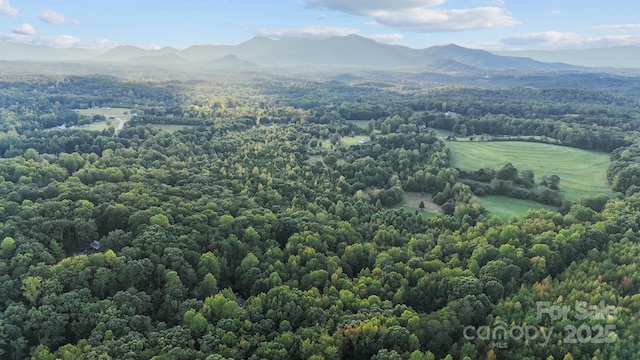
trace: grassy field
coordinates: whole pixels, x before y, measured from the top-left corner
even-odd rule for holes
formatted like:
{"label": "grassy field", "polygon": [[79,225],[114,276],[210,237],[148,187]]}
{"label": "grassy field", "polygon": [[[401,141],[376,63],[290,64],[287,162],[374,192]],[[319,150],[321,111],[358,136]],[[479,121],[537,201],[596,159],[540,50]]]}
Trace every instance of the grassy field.
{"label": "grassy field", "polygon": [[190,128],[194,127],[193,125],[189,125],[171,124],[149,124],[153,127],[156,128],[172,133],[176,131],[181,130],[186,128]]}
{"label": "grassy field", "polygon": [[355,125],[361,128],[366,129],[368,128],[368,123],[369,125],[370,120],[346,120],[347,123],[350,123]]}
{"label": "grassy field", "polygon": [[[131,111],[130,109],[124,108],[93,108],[91,109],[81,109],[75,110],[79,115],[83,115],[90,116],[96,115],[113,116],[126,115],[123,113]],[[129,116],[128,114],[125,116]]]}
{"label": "grassy field", "polygon": [[[114,119],[110,119],[111,125],[108,125],[106,121],[100,121],[85,125],[80,126],[77,128],[81,129],[101,131],[110,127],[115,127],[118,125],[118,121]],[[167,124],[149,124],[153,127],[172,133],[181,129],[195,127],[191,125]]]}
{"label": "grassy field", "polygon": [[[130,109],[124,108],[94,108],[90,109],[79,109],[75,110],[79,115],[84,116],[91,117],[94,115],[103,115],[109,120],[105,121],[100,121],[85,125],[80,126],[77,128],[81,129],[97,131],[101,131],[110,127],[118,128],[119,124],[118,120],[114,118],[109,119],[111,117],[117,117],[125,122],[130,120],[131,116],[129,113]],[[110,124],[106,123],[109,122]]]}
{"label": "grassy field", "polygon": [[[350,123],[355,125],[360,128],[367,130],[368,128],[368,126],[371,120],[346,120],[347,123]],[[374,129],[374,133],[379,134],[382,132],[378,129]]]}
{"label": "grassy field", "polygon": [[100,121],[85,125],[80,126],[77,128],[81,129],[95,131],[101,131],[110,127],[114,127],[118,125],[118,121],[116,120],[110,120],[111,124],[110,125],[105,121]]}
{"label": "grassy field", "polygon": [[517,215],[524,215],[529,210],[535,210],[545,208],[555,211],[558,209],[555,207],[538,203],[534,201],[518,199],[501,196],[486,196],[478,198],[482,205],[492,214],[504,220],[507,220],[511,217]]}
{"label": "grassy field", "polygon": [[453,135],[453,132],[447,130],[441,129],[434,129],[435,132],[437,136],[441,137],[445,137],[451,135]]}
{"label": "grassy field", "polygon": [[363,139],[367,141],[371,141],[369,136],[356,136],[350,137],[352,136],[348,136],[346,137],[342,137],[341,140],[341,145],[347,147],[353,145],[358,145],[361,139]]}
{"label": "grassy field", "polygon": [[560,185],[561,191],[568,200],[575,201],[584,196],[612,193],[606,178],[606,172],[610,163],[609,154],[554,145],[538,143],[505,141],[505,142],[447,142],[451,150],[451,166],[466,170],[476,170],[487,167],[499,169],[509,162],[520,170],[530,169],[534,171],[536,183],[545,175],[557,174],[561,178]]}
{"label": "grassy field", "polygon": [[[405,192],[405,201],[396,208],[403,208],[410,213],[414,213],[416,210],[424,216],[428,217],[432,217],[436,215],[441,212],[440,206],[434,203],[430,194],[423,194],[415,192]],[[421,210],[419,206],[420,202],[424,202],[425,208]]]}

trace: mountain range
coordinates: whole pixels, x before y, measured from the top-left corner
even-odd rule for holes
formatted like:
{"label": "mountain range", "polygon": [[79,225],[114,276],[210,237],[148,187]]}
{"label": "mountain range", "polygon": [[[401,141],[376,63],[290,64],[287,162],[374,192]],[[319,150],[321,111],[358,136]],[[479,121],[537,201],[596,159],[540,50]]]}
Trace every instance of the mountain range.
{"label": "mountain range", "polygon": [[[507,69],[541,71],[576,70],[574,58],[578,59],[582,56],[565,53],[504,52],[498,53],[466,48],[456,45],[435,46],[422,49],[380,43],[357,35],[321,39],[297,38],[279,40],[257,37],[237,45],[195,45],[182,50],[169,47],[158,49],[144,49],[128,45],[107,49],[57,48],[0,41],[0,61],[90,63],[97,63],[163,67],[183,67],[189,65],[195,68],[273,68],[294,66],[303,67],[327,67],[392,69],[407,68],[416,68],[454,72],[458,71]],[[631,67],[640,55],[640,47],[623,49],[628,60],[624,60],[622,55],[618,56],[616,64]],[[608,49],[593,49],[588,57],[606,59],[606,54]],[[618,54],[623,54],[622,49],[610,49]],[[604,66],[600,61],[596,66]]]}
{"label": "mountain range", "polygon": [[577,49],[546,51],[539,50],[500,52],[494,52],[498,55],[525,57],[544,62],[559,62],[586,67],[602,67],[625,68],[640,68],[640,47],[634,46],[616,46],[614,47],[587,49]]}

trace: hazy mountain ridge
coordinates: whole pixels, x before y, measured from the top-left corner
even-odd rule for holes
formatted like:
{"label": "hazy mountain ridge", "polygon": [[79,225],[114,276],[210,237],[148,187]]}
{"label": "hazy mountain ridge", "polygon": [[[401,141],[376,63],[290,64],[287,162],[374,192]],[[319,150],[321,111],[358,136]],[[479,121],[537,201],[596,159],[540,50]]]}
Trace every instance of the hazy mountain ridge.
{"label": "hazy mountain ridge", "polygon": [[190,62],[183,57],[177,54],[165,53],[166,54],[154,55],[145,55],[138,57],[132,58],[127,60],[128,63],[135,64],[143,65],[148,64],[154,64],[159,66],[166,65],[173,65],[186,64]]}
{"label": "hazy mountain ridge", "polygon": [[[192,63],[201,66],[228,67],[279,67],[296,66],[362,68],[415,68],[431,66],[444,59],[455,62],[456,71],[469,70],[473,68],[485,69],[541,70],[552,71],[577,69],[569,65],[557,63],[545,63],[522,57],[497,55],[487,51],[466,48],[455,45],[436,46],[423,49],[414,49],[402,46],[385,44],[356,35],[340,37],[330,37],[321,39],[295,38],[279,40],[257,37],[237,45],[195,45],[182,50],[167,47],[160,49],[144,49],[129,45],[116,47],[108,50],[100,49],[57,48],[0,42],[0,61],[68,61],[114,63],[138,65],[172,66]],[[449,63],[445,67],[451,67],[454,63]]]}
{"label": "hazy mountain ridge", "polygon": [[90,59],[107,52],[107,49],[64,48],[57,48],[45,46],[23,44],[5,41],[0,41],[0,60],[5,61],[80,61]]}
{"label": "hazy mountain ridge", "polygon": [[524,68],[532,70],[548,70],[552,69],[559,70],[568,70],[575,69],[575,66],[558,62],[542,62],[524,57],[497,55],[484,50],[471,49],[462,47],[451,43],[450,45],[430,47],[422,50],[425,58],[434,57],[445,59],[450,59],[462,64],[479,68],[494,69],[511,69]]}
{"label": "hazy mountain ridge", "polygon": [[481,69],[475,66],[464,64],[460,62],[447,58],[441,58],[432,62],[421,68],[423,70],[433,71],[445,73],[468,73],[472,72],[477,73],[482,72],[483,69]]}
{"label": "hazy mountain ridge", "polygon": [[114,61],[127,61],[142,57],[151,58],[155,56],[162,56],[170,54],[173,55],[179,55],[180,51],[171,47],[167,47],[156,50],[148,50],[129,45],[116,47],[98,56],[88,60],[105,61],[109,62]]}
{"label": "hazy mountain ridge", "polygon": [[230,54],[221,57],[215,60],[211,61],[208,65],[214,68],[250,68],[257,67],[258,65],[249,61],[243,60],[232,54]]}
{"label": "hazy mountain ridge", "polygon": [[640,68],[640,47],[636,46],[616,46],[614,47],[588,49],[555,50],[551,51],[539,50],[507,51],[494,52],[496,55],[505,56],[527,57],[538,61],[549,62],[561,62],[574,65],[588,67],[603,67],[626,68]]}

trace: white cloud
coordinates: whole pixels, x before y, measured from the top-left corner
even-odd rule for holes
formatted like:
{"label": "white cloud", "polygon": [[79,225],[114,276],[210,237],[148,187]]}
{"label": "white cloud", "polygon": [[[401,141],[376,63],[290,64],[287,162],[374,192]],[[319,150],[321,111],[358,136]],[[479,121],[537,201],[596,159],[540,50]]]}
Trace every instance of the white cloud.
{"label": "white cloud", "polygon": [[606,36],[590,37],[584,40],[584,45],[591,47],[599,47],[622,46],[640,46],[640,35],[616,35],[612,36]]}
{"label": "white cloud", "polygon": [[504,6],[505,1],[503,0],[470,0],[471,3],[474,4],[481,6],[500,6],[500,7]]}
{"label": "white cloud", "polygon": [[15,17],[19,15],[19,11],[11,6],[9,0],[0,0],[0,15],[6,15],[11,17]]}
{"label": "white cloud", "polygon": [[29,42],[30,37],[24,35],[13,33],[0,33],[0,40],[10,41],[15,42]]}
{"label": "white cloud", "polygon": [[341,36],[351,35],[359,32],[359,29],[342,27],[320,26],[307,26],[309,27],[291,28],[281,28],[277,29],[263,28],[259,28],[254,30],[255,33],[262,36],[281,39],[283,38],[302,37],[318,37]]}
{"label": "white cloud", "polygon": [[122,45],[121,43],[118,43],[108,39],[100,38],[102,39],[96,39],[87,41],[83,41],[82,46],[82,47],[93,48],[97,48],[102,49],[111,48]]}
{"label": "white cloud", "polygon": [[549,31],[545,32],[541,32],[515,35],[501,40],[502,43],[509,46],[522,47],[547,45],[552,45],[560,47],[565,46],[574,46],[582,41],[581,37],[578,33],[568,32]]}
{"label": "white cloud", "polygon": [[13,29],[13,33],[20,35],[26,35],[28,36],[35,35],[36,32],[34,28],[30,24],[26,23],[23,24]]}
{"label": "white cloud", "polygon": [[395,33],[393,34],[375,34],[367,35],[366,37],[370,38],[376,41],[386,43],[393,43],[404,39],[404,35]]}
{"label": "white cloud", "polygon": [[60,47],[65,48],[80,45],[82,41],[78,38],[70,35],[60,35],[56,36],[52,36],[43,38],[46,43],[46,45],[56,47]]}
{"label": "white cloud", "polygon": [[[62,48],[73,47],[99,47],[95,45],[106,44],[108,42],[104,40],[92,41],[84,41],[76,37],[69,35],[63,35],[43,36],[35,34],[28,34],[13,32],[15,33],[0,33],[0,40],[3,40],[21,43],[33,45],[38,45]],[[113,44],[111,41],[109,45]],[[103,47],[109,47],[108,45]]]}
{"label": "white cloud", "polygon": [[312,7],[336,10],[348,13],[360,15],[370,15],[371,12],[378,11],[398,11],[426,6],[435,6],[443,4],[446,0],[307,0],[307,4]]}
{"label": "white cloud", "polygon": [[478,29],[487,29],[499,27],[507,27],[519,24],[519,22],[507,14],[504,9],[496,7],[481,7],[469,9],[437,9],[419,8],[393,12],[383,11],[378,11],[373,14],[377,22],[388,26],[407,31],[422,32],[443,32],[460,31]]}
{"label": "white cloud", "polygon": [[608,32],[612,31],[631,30],[640,30],[640,24],[619,24],[617,25],[611,25],[595,26],[590,28],[590,30],[595,31]]}
{"label": "white cloud", "polygon": [[544,32],[516,35],[501,40],[502,44],[508,46],[511,50],[526,49],[549,49],[590,48],[599,47],[622,46],[630,46],[628,45],[640,46],[640,35],[618,35],[594,36],[586,34],[571,32],[548,31]]}
{"label": "white cloud", "polygon": [[[520,23],[509,15],[503,7],[497,6],[476,7],[465,9],[449,9],[438,6],[444,4],[446,0],[313,0],[307,0],[307,4],[312,7],[331,9],[357,15],[373,17],[374,21],[366,24],[375,24],[384,25],[405,31],[422,32],[448,32],[513,26]],[[500,0],[488,0],[483,3],[502,4]]]}
{"label": "white cloud", "polygon": [[52,10],[45,10],[39,15],[39,19],[47,23],[54,24],[60,24],[73,23],[75,24],[80,23],[76,20],[72,20],[67,17],[63,14]]}

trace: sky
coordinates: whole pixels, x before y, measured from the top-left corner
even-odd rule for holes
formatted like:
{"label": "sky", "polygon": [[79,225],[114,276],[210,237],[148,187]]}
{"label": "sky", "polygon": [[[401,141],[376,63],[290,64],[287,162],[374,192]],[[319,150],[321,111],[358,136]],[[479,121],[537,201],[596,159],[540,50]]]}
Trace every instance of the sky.
{"label": "sky", "polygon": [[323,37],[356,34],[382,42],[418,48],[455,43],[462,46],[490,50],[545,50],[589,48],[624,45],[640,45],[640,1],[632,0],[55,0],[0,0],[0,40],[30,44],[60,47],[108,48],[120,45],[132,45],[144,48],[158,48],[169,46],[179,49],[202,44],[219,44],[236,45],[257,36],[279,39],[294,37]]}

